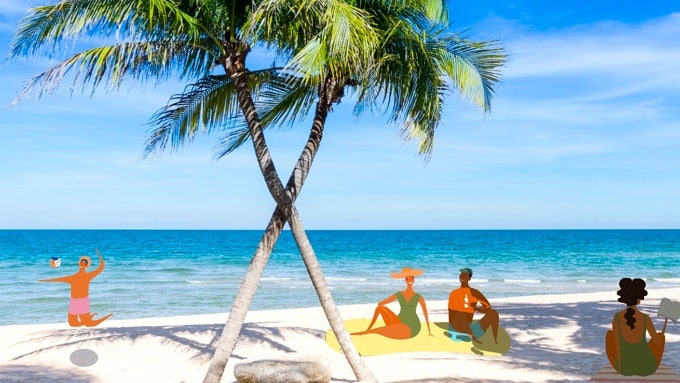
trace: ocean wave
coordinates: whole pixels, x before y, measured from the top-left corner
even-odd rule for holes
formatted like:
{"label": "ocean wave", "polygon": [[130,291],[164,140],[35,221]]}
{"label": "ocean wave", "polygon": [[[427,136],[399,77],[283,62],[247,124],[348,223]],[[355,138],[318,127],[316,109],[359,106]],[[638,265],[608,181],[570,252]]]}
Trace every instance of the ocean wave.
{"label": "ocean wave", "polygon": [[336,285],[339,284],[345,285],[366,286],[385,286],[394,285],[394,283],[379,281],[355,281],[351,283],[335,283]]}
{"label": "ocean wave", "polygon": [[26,302],[31,303],[42,303],[59,302],[63,302],[64,298],[61,296],[48,296],[46,297],[35,297],[27,299],[26,298]]}
{"label": "ocean wave", "polygon": [[[370,280],[367,278],[358,278],[336,277],[325,278],[329,285],[366,285],[370,286],[379,285],[387,285],[391,282],[387,280]],[[299,277],[300,278],[288,277],[265,277],[261,278],[262,282],[274,283],[297,284],[307,284],[311,282],[309,276]]]}
{"label": "ocean wave", "polygon": [[529,279],[504,279],[504,282],[510,284],[536,284],[541,283],[541,280]]}
{"label": "ocean wave", "polygon": [[446,285],[454,284],[458,284],[459,282],[457,278],[456,279],[450,278],[447,279],[443,278],[419,278],[421,279],[416,278],[416,284],[429,285],[448,284]]}
{"label": "ocean wave", "polygon": [[390,285],[393,283],[381,281],[380,282],[376,281],[356,281],[358,282],[348,283],[344,283],[344,285],[349,285],[368,286],[385,286]]}
{"label": "ocean wave", "polygon": [[289,277],[263,277],[262,276],[261,281],[272,282],[284,282],[291,281],[295,278]]}
{"label": "ocean wave", "polygon": [[660,282],[675,283],[680,283],[680,278],[653,278],[653,280]]}
{"label": "ocean wave", "polygon": [[368,281],[368,278],[348,277],[326,277],[327,282],[328,281],[339,282],[347,281],[345,282],[355,282],[359,281],[360,282],[364,282]]}
{"label": "ocean wave", "polygon": [[219,284],[223,282],[221,281],[214,281],[196,280],[185,280],[182,282],[190,284]]}
{"label": "ocean wave", "polygon": [[578,279],[577,282],[580,283],[585,283],[588,281],[584,279]]}
{"label": "ocean wave", "polygon": [[134,290],[127,288],[114,288],[107,291],[108,294],[113,294],[128,293]]}
{"label": "ocean wave", "polygon": [[[195,270],[193,269],[181,267],[168,267],[170,268],[165,268],[159,269],[156,271],[161,272],[179,273],[181,274],[194,272]],[[157,270],[152,270],[155,271]]]}
{"label": "ocean wave", "polygon": [[[420,284],[421,285],[457,285],[460,283],[458,278],[424,278],[418,279],[417,277],[416,281],[416,285]],[[486,283],[490,280],[481,278],[479,279],[472,279],[470,283],[474,284],[481,283]]]}

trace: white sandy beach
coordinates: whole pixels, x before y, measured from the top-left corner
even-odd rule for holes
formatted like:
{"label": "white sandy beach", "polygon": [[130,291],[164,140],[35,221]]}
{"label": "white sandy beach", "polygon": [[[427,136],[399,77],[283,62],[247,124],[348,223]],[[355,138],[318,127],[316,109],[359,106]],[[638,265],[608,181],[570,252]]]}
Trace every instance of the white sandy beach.
{"label": "white sandy beach", "polygon": [[[0,326],[0,382],[31,382],[108,383],[131,382],[185,383],[202,382],[216,341],[228,316],[221,314],[127,320],[112,319],[93,329],[70,328],[66,323]],[[517,297],[491,300],[492,305],[501,313],[501,323],[512,338],[512,346],[508,353],[499,357],[434,352],[393,354],[363,357],[379,382],[543,382],[586,381],[608,362],[604,353],[604,333],[610,326],[613,313],[624,308],[623,304],[616,302],[616,292],[585,294]],[[314,308],[250,312],[247,318],[236,348],[229,362],[222,382],[234,382],[233,369],[235,364],[257,359],[314,355],[326,356],[331,362],[334,383],[357,381],[343,355],[330,349],[323,339],[329,326],[320,307]],[[680,373],[680,324],[669,322],[666,337],[667,341],[663,364]],[[663,321],[655,316],[659,301],[663,296],[680,301],[680,288],[650,291],[640,308],[653,317],[658,330]],[[343,319],[368,317],[373,313],[374,304],[340,306]],[[71,361],[72,353],[85,349],[96,352],[97,362],[87,367],[79,367]],[[446,301],[427,301],[431,322],[447,321]]]}

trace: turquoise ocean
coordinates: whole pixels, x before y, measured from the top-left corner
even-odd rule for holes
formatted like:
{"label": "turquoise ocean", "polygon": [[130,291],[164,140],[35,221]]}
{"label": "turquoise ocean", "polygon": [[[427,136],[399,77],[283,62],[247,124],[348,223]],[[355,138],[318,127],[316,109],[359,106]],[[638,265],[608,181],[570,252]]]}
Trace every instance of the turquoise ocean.
{"label": "turquoise ocean", "polygon": [[[648,289],[680,287],[680,230],[507,230],[419,231],[312,231],[308,234],[337,304],[376,303],[404,286],[403,281],[390,278],[389,273],[408,267],[425,269],[424,275],[416,280],[415,289],[428,300],[446,300],[450,290],[458,285],[457,279],[460,267],[471,267],[474,272],[471,284],[491,299],[510,296],[611,291],[615,301],[620,277],[641,277],[647,281]],[[69,285],[62,283],[37,283],[39,279],[68,275],[77,271],[78,258],[85,254],[92,258],[94,268],[99,264],[93,249],[98,248],[104,257],[107,267],[90,285],[91,310],[100,314],[114,313],[116,319],[228,312],[261,236],[261,231],[173,230],[0,230],[0,325],[65,322],[69,298]],[[309,307],[318,306],[318,300],[290,232],[284,231],[271,257],[250,310]],[[61,267],[52,269],[49,264],[50,257],[60,257]]]}

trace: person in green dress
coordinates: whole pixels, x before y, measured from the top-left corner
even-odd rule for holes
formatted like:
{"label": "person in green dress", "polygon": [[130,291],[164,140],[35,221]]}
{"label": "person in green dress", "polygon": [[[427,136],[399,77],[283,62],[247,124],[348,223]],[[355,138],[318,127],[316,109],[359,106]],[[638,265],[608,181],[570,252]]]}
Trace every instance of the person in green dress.
{"label": "person in green dress", "polygon": [[[431,332],[425,300],[421,295],[415,292],[413,285],[415,281],[415,277],[423,274],[423,270],[408,268],[403,268],[401,272],[391,273],[391,277],[399,279],[404,278],[406,285],[405,290],[398,292],[379,302],[367,330],[350,334],[353,335],[361,335],[374,333],[393,339],[406,339],[414,337],[421,331],[421,323],[416,311],[417,306],[419,303],[422,309],[428,330],[429,336],[433,336]],[[400,307],[400,311],[397,315],[385,305],[396,300],[398,300]],[[380,327],[374,327],[378,317],[382,317],[385,325]]]}
{"label": "person in green dress", "polygon": [[[619,283],[620,289],[617,293],[620,297],[618,301],[626,304],[627,308],[615,314],[612,321],[612,330],[607,331],[605,341],[606,351],[609,361],[619,374],[627,376],[646,376],[654,374],[660,364],[664,352],[665,340],[666,318],[661,332],[657,332],[650,317],[638,310],[637,306],[647,294],[645,281],[641,279],[622,278]],[[647,343],[646,332],[650,334],[650,341]]]}

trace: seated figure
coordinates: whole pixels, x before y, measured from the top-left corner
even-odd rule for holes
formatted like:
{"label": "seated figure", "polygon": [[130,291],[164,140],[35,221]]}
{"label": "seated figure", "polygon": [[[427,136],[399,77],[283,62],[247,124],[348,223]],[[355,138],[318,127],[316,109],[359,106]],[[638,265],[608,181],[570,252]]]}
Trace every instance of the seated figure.
{"label": "seated figure", "polygon": [[[491,327],[495,343],[498,344],[497,338],[499,325],[499,315],[497,311],[491,308],[490,304],[486,298],[480,291],[469,286],[469,281],[471,280],[473,272],[470,268],[462,268],[459,275],[460,287],[451,291],[448,302],[449,322],[450,328],[458,333],[467,334],[474,342],[482,343],[478,338],[485,334],[488,328]],[[473,321],[473,317],[475,311],[486,314],[478,321]],[[461,339],[458,335],[456,338]]]}
{"label": "seated figure", "polygon": [[[605,340],[606,352],[610,363],[619,374],[627,376],[635,375],[646,376],[654,374],[659,366],[663,355],[665,343],[665,332],[667,321],[666,317],[661,332],[657,332],[650,317],[638,310],[637,306],[648,293],[645,289],[646,285],[645,281],[641,279],[622,278],[619,283],[620,290],[616,292],[619,296],[618,301],[626,304],[627,308],[615,314],[612,321],[612,330],[607,331]],[[646,333],[650,334],[650,340],[648,343]]]}
{"label": "seated figure", "polygon": [[[405,278],[406,288],[402,291],[400,291],[379,302],[367,330],[350,334],[353,335],[361,335],[373,333],[382,335],[389,338],[396,339],[406,339],[414,337],[420,332],[421,327],[421,323],[416,313],[417,304],[421,306],[428,329],[428,334],[432,337],[426,305],[424,298],[413,289],[413,285],[415,281],[415,277],[423,274],[423,270],[407,268],[403,268],[401,272],[389,274],[394,278]],[[398,300],[400,307],[400,311],[398,315],[384,305],[394,301]],[[374,324],[380,315],[386,325],[374,328]]]}

